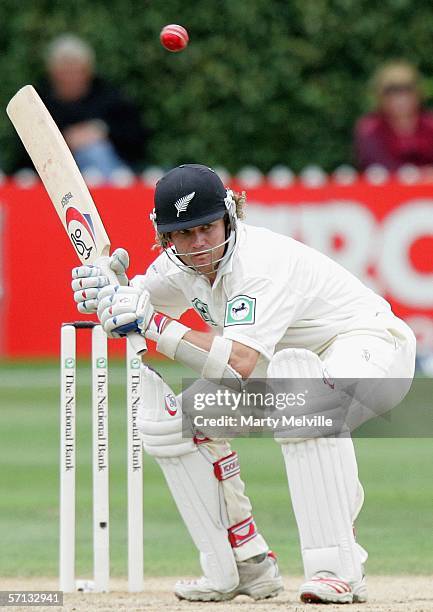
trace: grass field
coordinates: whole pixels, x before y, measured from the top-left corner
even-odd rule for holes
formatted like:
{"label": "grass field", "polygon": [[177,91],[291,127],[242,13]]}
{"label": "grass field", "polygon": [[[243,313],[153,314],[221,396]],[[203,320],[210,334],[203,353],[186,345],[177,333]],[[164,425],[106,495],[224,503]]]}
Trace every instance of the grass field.
{"label": "grass field", "polygon": [[[57,363],[3,363],[0,367],[0,576],[56,575],[58,570],[58,520],[59,392]],[[433,444],[431,439],[360,439],[355,441],[361,477],[366,493],[366,501],[357,525],[358,540],[369,550],[368,572],[380,574],[429,574],[433,565],[433,512],[432,489]],[[291,509],[280,448],[271,440],[237,440],[233,445],[240,453],[242,473],[254,506],[256,521],[271,546],[279,556],[281,569],[286,574],[301,574],[301,568],[296,529]],[[195,551],[168,492],[160,470],[151,457],[145,456],[145,571],[148,576],[169,575],[198,573],[199,569]],[[110,367],[110,414],[111,556],[112,573],[119,576],[126,574],[126,465],[123,363],[117,362]],[[77,498],[77,575],[90,574],[92,562],[91,539],[91,475],[89,391],[90,373],[85,363],[79,366],[78,469]],[[175,365],[159,367],[171,384],[179,383],[183,372]]]}

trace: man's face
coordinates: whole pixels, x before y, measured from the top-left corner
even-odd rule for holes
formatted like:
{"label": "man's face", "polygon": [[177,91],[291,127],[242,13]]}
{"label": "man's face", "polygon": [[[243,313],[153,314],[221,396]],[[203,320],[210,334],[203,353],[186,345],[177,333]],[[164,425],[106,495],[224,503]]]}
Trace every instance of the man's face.
{"label": "man's face", "polygon": [[390,86],[385,88],[382,94],[382,98],[381,105],[384,113],[392,117],[404,118],[413,114],[416,113],[420,104],[420,99],[416,88],[414,85],[406,84],[408,85]]}
{"label": "man's face", "polygon": [[[178,230],[171,232],[170,239],[173,243],[178,253],[188,253],[188,255],[183,255],[181,258],[184,264],[194,267],[198,271],[211,277],[216,271],[216,267],[213,262],[215,262],[223,257],[226,244],[222,244],[225,240],[225,224],[223,219],[219,219],[211,223],[183,230]],[[208,252],[199,254],[200,251],[205,251],[209,250]]]}
{"label": "man's face", "polygon": [[49,68],[49,76],[57,95],[62,99],[66,101],[75,100],[86,94],[89,88],[92,77],[92,70],[89,63],[73,58],[65,58],[52,62]]}

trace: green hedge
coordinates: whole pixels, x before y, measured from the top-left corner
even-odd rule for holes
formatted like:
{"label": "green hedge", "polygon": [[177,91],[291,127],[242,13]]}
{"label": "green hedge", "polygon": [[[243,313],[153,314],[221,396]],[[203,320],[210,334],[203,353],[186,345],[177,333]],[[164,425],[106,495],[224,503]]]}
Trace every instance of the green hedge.
{"label": "green hedge", "polygon": [[[429,0],[384,0],[380,3],[368,0],[224,0],[201,2],[190,0],[139,1],[135,0],[0,0],[0,20],[2,31],[0,38],[0,105],[4,108],[10,96],[24,83],[38,81],[43,73],[41,58],[46,43],[59,33],[73,31],[85,37],[97,51],[99,72],[117,83],[139,103],[147,122],[153,130],[149,159],[143,161],[168,167],[184,161],[196,161],[225,166],[233,172],[246,164],[255,164],[265,172],[276,163],[285,163],[297,171],[308,163],[317,163],[329,170],[351,159],[351,134],[354,120],[369,107],[365,84],[373,69],[385,59],[403,56],[417,63],[427,77],[427,89],[433,93],[433,6]],[[165,23],[181,23],[189,29],[191,42],[187,50],[179,54],[167,53],[159,43],[159,31]],[[7,171],[13,156],[15,137],[3,113],[0,119],[0,162]]]}

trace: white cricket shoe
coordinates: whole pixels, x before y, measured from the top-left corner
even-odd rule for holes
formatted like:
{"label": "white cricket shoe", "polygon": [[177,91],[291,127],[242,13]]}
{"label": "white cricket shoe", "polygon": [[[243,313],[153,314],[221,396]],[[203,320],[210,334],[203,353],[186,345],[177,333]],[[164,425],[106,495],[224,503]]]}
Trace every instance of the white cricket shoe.
{"label": "white cricket shoe", "polygon": [[353,585],[339,578],[334,573],[323,571],[317,573],[309,580],[302,585],[299,591],[299,595],[302,602],[315,604],[322,603],[326,604],[329,603],[363,603],[367,601],[367,593],[365,575],[361,581]]}
{"label": "white cricket shoe", "polygon": [[217,591],[205,576],[197,580],[185,581],[178,581],[175,586],[175,594],[179,599],[183,599],[191,601],[225,601],[230,600],[239,595],[247,595],[251,597],[255,600],[259,600],[274,597],[280,593],[283,589],[283,583],[279,571],[275,556],[273,553],[263,554],[251,559],[237,564],[239,573],[239,583],[236,588],[228,592]]}

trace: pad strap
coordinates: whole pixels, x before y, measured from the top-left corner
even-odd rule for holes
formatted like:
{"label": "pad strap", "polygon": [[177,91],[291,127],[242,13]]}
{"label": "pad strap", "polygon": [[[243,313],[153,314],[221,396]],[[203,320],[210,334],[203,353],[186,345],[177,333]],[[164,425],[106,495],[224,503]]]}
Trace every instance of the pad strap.
{"label": "pad strap", "polygon": [[210,440],[212,439],[199,432],[197,432],[193,437],[193,441],[196,446],[200,446],[199,445],[212,441]]}
{"label": "pad strap", "polygon": [[254,538],[257,534],[257,528],[254,520],[252,516],[251,516],[246,519],[238,524],[234,525],[228,529],[228,538],[232,548],[237,548],[248,542]]}
{"label": "pad strap", "polygon": [[225,480],[239,474],[240,472],[240,466],[238,456],[235,451],[227,456],[220,459],[213,463],[214,469],[214,473],[217,479],[221,481]]}

